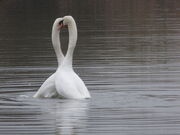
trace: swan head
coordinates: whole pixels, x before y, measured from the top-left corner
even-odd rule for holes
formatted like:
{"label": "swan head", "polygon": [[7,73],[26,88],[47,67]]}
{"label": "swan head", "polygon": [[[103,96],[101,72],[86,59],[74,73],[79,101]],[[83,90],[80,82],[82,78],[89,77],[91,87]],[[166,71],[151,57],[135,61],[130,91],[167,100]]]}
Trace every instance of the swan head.
{"label": "swan head", "polygon": [[71,23],[75,22],[72,16],[64,16],[63,19],[63,25],[66,26],[70,25]]}
{"label": "swan head", "polygon": [[65,16],[61,18],[57,18],[54,23],[53,25],[53,29],[54,31],[58,31],[59,32],[61,28],[65,27],[69,27],[69,26],[73,25],[77,26],[76,25],[75,21],[72,16]]}
{"label": "swan head", "polygon": [[57,18],[54,23],[53,26],[54,29],[59,30],[64,26],[63,23],[63,18]]}

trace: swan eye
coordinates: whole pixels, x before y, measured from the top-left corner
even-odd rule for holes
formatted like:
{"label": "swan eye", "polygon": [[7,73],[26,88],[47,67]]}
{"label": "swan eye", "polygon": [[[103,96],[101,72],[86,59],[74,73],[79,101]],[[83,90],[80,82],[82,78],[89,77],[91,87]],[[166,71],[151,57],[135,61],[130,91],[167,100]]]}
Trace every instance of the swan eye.
{"label": "swan eye", "polygon": [[63,24],[63,20],[59,22],[59,25],[62,25]]}

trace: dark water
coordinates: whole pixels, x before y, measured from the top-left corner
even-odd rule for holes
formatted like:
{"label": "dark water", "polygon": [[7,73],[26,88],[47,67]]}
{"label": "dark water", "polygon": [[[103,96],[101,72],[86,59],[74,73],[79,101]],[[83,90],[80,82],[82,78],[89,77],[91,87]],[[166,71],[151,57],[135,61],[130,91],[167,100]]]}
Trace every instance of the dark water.
{"label": "dark water", "polygon": [[[124,0],[62,0],[0,0],[0,135],[63,135],[67,134],[76,135],[94,134],[141,135],[180,135],[180,40],[180,1],[170,0],[140,0],[136,1]],[[77,22],[79,36],[77,45],[74,56],[74,66],[75,70],[85,82],[92,96],[92,99],[80,101],[72,100],[46,99],[35,99],[31,97],[38,89],[44,80],[56,70],[57,64],[54,51],[51,42],[51,29],[54,18],[63,16],[71,13]],[[61,41],[66,51],[68,36],[67,30],[63,30],[61,34]]]}

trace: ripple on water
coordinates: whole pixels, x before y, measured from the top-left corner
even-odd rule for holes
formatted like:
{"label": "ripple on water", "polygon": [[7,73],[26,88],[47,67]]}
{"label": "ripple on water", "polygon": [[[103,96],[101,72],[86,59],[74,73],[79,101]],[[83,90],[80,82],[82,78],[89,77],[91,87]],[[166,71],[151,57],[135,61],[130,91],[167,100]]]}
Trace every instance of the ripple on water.
{"label": "ripple on water", "polygon": [[[148,2],[144,0],[138,1],[115,0],[110,2],[106,1],[93,1],[88,0],[77,3],[63,0],[47,1],[1,1],[0,12],[0,73],[0,135],[10,135],[14,134],[21,135],[47,135],[84,134],[131,135],[179,135],[180,133],[180,74],[180,63],[179,59],[180,55],[179,39],[179,1],[173,1],[169,0],[163,1],[150,0]],[[77,21],[79,38],[76,49],[74,53],[74,69],[85,82],[92,95],[92,99],[87,100],[34,99],[32,97],[44,80],[56,70],[57,64],[54,52],[51,43],[51,26],[55,18],[67,13],[72,14]],[[61,41],[63,50],[67,49],[68,35],[67,30],[61,30]]]}

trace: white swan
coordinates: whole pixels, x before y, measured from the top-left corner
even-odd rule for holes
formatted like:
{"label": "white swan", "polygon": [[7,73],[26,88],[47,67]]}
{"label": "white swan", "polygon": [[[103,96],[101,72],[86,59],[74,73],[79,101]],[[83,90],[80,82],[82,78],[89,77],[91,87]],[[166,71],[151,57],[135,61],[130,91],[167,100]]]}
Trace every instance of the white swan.
{"label": "white swan", "polygon": [[[58,63],[58,67],[55,73],[48,78],[42,85],[38,91],[33,97],[48,97],[59,96],[65,98],[77,99],[90,98],[90,96],[89,92],[84,83],[80,78],[74,71],[72,67],[72,62],[74,49],[76,45],[77,37],[77,29],[76,24],[74,20],[71,16],[64,16],[66,17],[56,19],[53,25],[52,34],[52,40],[54,49],[57,57]],[[67,53],[65,57],[63,55],[60,44],[59,34],[60,30],[63,26],[68,26],[69,36],[69,41]]]}

